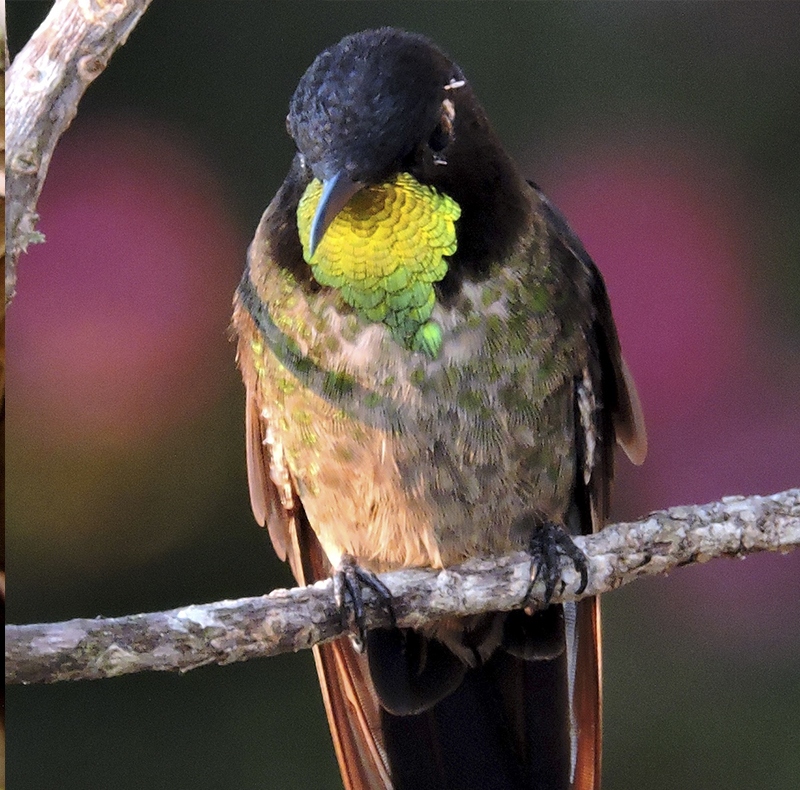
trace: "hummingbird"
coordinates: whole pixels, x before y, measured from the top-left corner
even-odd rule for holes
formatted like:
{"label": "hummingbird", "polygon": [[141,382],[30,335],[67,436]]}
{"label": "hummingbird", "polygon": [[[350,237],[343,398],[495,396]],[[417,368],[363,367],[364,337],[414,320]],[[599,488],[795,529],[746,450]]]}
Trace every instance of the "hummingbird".
{"label": "hummingbird", "polygon": [[475,558],[528,550],[550,598],[558,585],[561,558],[568,557],[586,580],[586,559],[571,538],[601,529],[608,514],[616,442],[636,465],[644,460],[647,443],[639,397],[624,361],[603,278],[565,219],[506,153],[462,70],[428,38],[389,27],[349,35],[320,54],[300,79],[285,124],[297,147],[288,174],[260,221],[233,304],[238,358],[245,387],[248,480],[253,513],[301,585],[334,576],[339,601],[352,608],[360,636],[314,647],[316,665],[343,782],[347,789],[582,789],[600,787],[601,676],[599,605],[597,599],[442,620],[420,629],[364,627],[361,593],[367,586],[392,605],[377,574],[406,567],[444,568]]}

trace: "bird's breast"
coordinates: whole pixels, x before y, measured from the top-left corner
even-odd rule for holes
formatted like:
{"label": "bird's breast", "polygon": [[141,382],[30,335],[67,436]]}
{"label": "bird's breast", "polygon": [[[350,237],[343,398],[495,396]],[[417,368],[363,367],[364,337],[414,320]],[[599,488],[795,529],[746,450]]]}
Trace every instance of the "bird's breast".
{"label": "bird's breast", "polygon": [[324,291],[305,299],[288,290],[273,295],[268,307],[276,327],[291,338],[285,348],[260,352],[259,386],[262,415],[285,456],[311,524],[333,562],[345,551],[377,571],[399,566],[449,566],[472,556],[509,551],[524,545],[525,537],[514,530],[521,517],[533,511],[545,517],[559,517],[566,508],[573,476],[572,379],[578,360],[542,294],[512,267],[483,284],[466,284],[450,306],[435,306],[433,316],[443,331],[442,349],[435,359],[400,346],[384,326],[367,322],[342,307],[335,294]]}

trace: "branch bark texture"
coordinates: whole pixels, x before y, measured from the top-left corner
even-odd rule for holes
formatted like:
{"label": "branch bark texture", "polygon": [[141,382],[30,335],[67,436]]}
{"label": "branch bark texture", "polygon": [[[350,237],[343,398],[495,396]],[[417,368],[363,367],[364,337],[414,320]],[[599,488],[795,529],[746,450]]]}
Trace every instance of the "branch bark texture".
{"label": "branch bark texture", "polygon": [[[330,580],[309,587],[275,591],[268,595],[117,618],[76,619],[61,623],[6,626],[6,682],[23,684],[108,677],[148,670],[186,671],[209,663],[223,664],[298,650],[336,638],[347,630],[335,605]],[[653,513],[637,522],[612,525],[591,536],[575,539],[589,559],[589,583],[584,593],[577,595],[580,577],[566,559],[562,570],[563,587],[552,600],[565,601],[607,592],[643,576],[661,574],[680,566],[722,557],[741,557],[761,551],[789,551],[800,545],[800,488],[769,496],[731,497],[707,505],[678,507]],[[543,584],[537,583],[530,592],[531,562],[526,554],[520,553],[493,559],[478,560],[440,571],[420,569],[398,571],[381,576],[391,591],[399,625],[417,627],[443,616],[506,610],[543,601]],[[388,625],[388,613],[370,605],[367,620],[370,626]]]}
{"label": "branch bark texture", "polygon": [[6,260],[6,305],[15,293],[17,259],[30,243],[43,240],[35,228],[37,219],[36,207],[56,143],[75,117],[78,104],[87,87],[104,69],[115,50],[124,42],[152,0],[56,0],[46,19],[20,52],[6,73],[6,118],[7,152],[6,166],[8,199],[6,226],[8,248]]}

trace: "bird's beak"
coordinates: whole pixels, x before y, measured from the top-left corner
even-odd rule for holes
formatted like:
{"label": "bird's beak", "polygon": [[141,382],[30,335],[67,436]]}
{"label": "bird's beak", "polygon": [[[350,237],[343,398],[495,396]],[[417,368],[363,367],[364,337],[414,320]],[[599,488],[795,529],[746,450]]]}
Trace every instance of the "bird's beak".
{"label": "bird's beak", "polygon": [[353,196],[365,186],[362,182],[352,181],[344,172],[340,171],[331,178],[323,181],[323,188],[311,226],[309,242],[309,258],[313,256],[318,245],[331,223]]}

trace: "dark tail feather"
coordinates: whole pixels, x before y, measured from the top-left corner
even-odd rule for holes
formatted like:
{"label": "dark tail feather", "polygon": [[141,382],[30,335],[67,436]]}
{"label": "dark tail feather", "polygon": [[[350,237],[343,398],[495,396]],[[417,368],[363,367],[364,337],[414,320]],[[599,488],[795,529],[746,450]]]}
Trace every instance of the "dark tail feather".
{"label": "dark tail feather", "polygon": [[[516,742],[527,737],[516,728],[523,721],[509,722],[507,693],[512,691],[524,708],[517,711],[521,720],[530,719],[530,712],[524,702],[531,685],[545,685],[537,682],[543,669],[547,675],[551,662],[528,662],[499,651],[487,664],[468,671],[458,689],[424,713],[411,716],[395,716],[382,712],[385,745],[389,757],[395,789],[402,790],[519,790],[534,787],[566,789],[568,763],[561,765],[560,783],[532,784]],[[551,732],[545,732],[540,728],[537,735],[543,735],[547,745],[543,752],[551,761]],[[549,764],[543,771],[549,772],[555,767]]]}
{"label": "dark tail feather", "polygon": [[[523,648],[522,639],[515,639],[510,651],[500,648],[487,663],[467,671],[459,687],[424,713],[400,717],[381,710],[383,741],[396,790],[597,790],[599,786],[599,654],[596,649],[595,606],[591,601],[577,605],[575,618],[564,619],[558,606],[532,616],[514,613],[516,632],[525,617],[531,625],[528,642]],[[569,640],[566,631],[575,628]]]}

